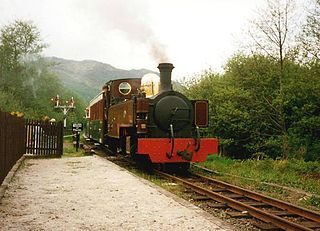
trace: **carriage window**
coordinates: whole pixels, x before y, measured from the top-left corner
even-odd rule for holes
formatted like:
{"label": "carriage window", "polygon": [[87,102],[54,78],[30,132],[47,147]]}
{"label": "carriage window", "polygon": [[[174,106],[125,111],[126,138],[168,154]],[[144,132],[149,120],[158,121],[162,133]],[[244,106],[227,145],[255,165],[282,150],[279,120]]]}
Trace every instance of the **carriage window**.
{"label": "carriage window", "polygon": [[128,95],[131,91],[131,85],[127,82],[122,82],[119,86],[119,92],[124,95]]}

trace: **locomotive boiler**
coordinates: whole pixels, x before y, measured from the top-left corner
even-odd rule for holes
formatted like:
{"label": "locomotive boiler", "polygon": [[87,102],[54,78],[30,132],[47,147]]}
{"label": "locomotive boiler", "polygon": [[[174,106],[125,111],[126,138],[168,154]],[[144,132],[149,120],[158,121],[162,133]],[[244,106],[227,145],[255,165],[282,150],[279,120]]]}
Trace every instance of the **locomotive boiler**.
{"label": "locomotive boiler", "polygon": [[114,152],[116,152],[129,155],[138,161],[143,159],[155,163],[169,163],[188,167],[190,162],[204,162],[209,154],[217,153],[218,149],[218,141],[214,138],[206,138],[200,137],[200,129],[208,126],[208,102],[205,100],[190,100],[184,95],[172,89],[171,78],[171,74],[174,67],[171,63],[160,63],[158,67],[160,74],[160,85],[158,90],[156,82],[143,85],[140,78],[120,79],[109,81],[104,85],[100,94],[91,101],[87,109],[88,129],[88,136],[106,146]]}

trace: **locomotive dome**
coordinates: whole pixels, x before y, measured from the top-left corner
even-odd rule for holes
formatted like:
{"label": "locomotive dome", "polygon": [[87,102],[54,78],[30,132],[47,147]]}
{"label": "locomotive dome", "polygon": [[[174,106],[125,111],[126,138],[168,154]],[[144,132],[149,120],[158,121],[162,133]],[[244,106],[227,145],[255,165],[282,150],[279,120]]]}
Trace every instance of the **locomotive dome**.
{"label": "locomotive dome", "polygon": [[159,92],[160,81],[160,77],[156,74],[152,73],[148,73],[143,76],[141,80],[141,90],[142,90],[146,93],[146,97],[151,97]]}

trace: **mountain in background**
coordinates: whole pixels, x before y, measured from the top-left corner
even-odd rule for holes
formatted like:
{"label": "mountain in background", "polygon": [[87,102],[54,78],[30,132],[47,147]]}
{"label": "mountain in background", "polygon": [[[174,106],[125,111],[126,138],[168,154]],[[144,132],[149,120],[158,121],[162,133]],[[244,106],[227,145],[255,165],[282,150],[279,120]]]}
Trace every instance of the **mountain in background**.
{"label": "mountain in background", "polygon": [[57,75],[64,85],[64,86],[68,88],[79,95],[87,103],[95,96],[100,92],[103,85],[107,82],[112,79],[131,78],[141,77],[148,73],[157,73],[146,69],[142,69],[136,70],[135,69],[129,70],[118,69],[108,64],[103,63],[91,60],[76,61],[53,57],[47,57],[46,60],[53,65],[50,66],[51,71]]}

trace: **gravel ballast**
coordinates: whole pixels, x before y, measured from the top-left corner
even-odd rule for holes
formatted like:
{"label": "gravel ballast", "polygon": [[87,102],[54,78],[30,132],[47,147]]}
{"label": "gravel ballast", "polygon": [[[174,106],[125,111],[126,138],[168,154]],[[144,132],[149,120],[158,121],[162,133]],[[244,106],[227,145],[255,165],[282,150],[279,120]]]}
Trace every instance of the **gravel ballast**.
{"label": "gravel ballast", "polygon": [[135,230],[233,230],[230,226],[218,219],[212,217],[202,210],[150,183],[133,175],[127,171],[99,156],[89,156],[87,157],[79,157],[55,159],[26,159],[8,187],[0,204],[0,230]]}

